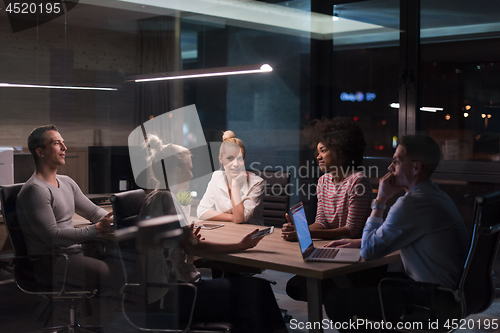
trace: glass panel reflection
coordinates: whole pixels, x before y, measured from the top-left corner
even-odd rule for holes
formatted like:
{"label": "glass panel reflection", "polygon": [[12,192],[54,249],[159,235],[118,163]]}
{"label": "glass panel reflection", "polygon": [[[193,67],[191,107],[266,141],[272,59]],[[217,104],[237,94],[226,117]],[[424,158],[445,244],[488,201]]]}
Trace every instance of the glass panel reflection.
{"label": "glass panel reflection", "polygon": [[500,97],[498,79],[500,72],[500,51],[497,40],[500,35],[500,23],[496,14],[500,9],[500,3],[486,0],[475,1],[474,4],[451,1],[441,1],[421,0],[421,59],[422,63],[420,101],[420,107],[437,107],[437,111],[421,109],[417,119],[418,129],[428,132],[441,146],[444,160],[499,161],[500,125]]}
{"label": "glass panel reflection", "polygon": [[398,134],[398,110],[393,104],[398,102],[399,48],[399,1],[380,1],[376,0],[334,5],[333,11],[340,18],[334,24],[344,19],[366,25],[361,30],[335,33],[333,39],[333,114],[351,117],[361,126],[367,143],[366,156],[383,157],[393,157],[395,139]]}

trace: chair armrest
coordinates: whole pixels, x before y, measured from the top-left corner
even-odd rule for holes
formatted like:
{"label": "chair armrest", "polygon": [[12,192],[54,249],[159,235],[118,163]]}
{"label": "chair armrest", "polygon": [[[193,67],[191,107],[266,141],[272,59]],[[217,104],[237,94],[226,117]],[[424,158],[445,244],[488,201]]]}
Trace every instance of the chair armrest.
{"label": "chair armrest", "polygon": [[407,285],[411,285],[432,286],[439,286],[439,284],[430,283],[424,282],[420,282],[408,279],[397,278],[393,278],[389,277],[390,278],[383,278],[380,282],[379,284],[387,283],[388,282],[392,282],[396,284],[400,284],[402,285],[406,284]]}
{"label": "chair armrest", "polygon": [[[404,322],[420,322],[426,325],[432,321],[438,320],[439,326],[438,331],[447,331],[442,327],[448,318],[462,318],[465,309],[464,299],[458,295],[457,291],[432,283],[418,282],[410,280],[395,278],[384,278],[379,282],[378,289],[383,320],[386,321],[393,321],[396,316],[392,313],[386,313],[389,303],[393,311],[396,304],[399,312],[397,315],[399,321]],[[384,296],[383,288],[402,288],[397,294],[408,293],[408,300],[403,297],[400,299],[393,297],[394,293]],[[404,290],[405,286],[412,286],[415,290]]]}
{"label": "chair armrest", "polygon": [[51,255],[48,254],[46,255],[40,254],[42,255],[28,255],[16,256],[11,259],[11,263],[14,267],[15,261],[24,260],[41,259],[45,258],[62,257],[65,259],[64,273],[64,277],[62,283],[61,289],[57,291],[45,291],[35,292],[26,290],[20,285],[19,281],[17,281],[14,268],[14,278],[17,285],[23,292],[31,294],[61,296],[64,292],[66,284],[67,270],[69,259],[68,255],[63,253]]}
{"label": "chair armrest", "polygon": [[106,238],[106,234],[98,235],[99,237],[79,243],[82,245],[82,250],[85,256],[91,256],[89,257],[99,258],[103,253],[107,253],[109,248],[113,248],[113,240]]}
{"label": "chair armrest", "polygon": [[51,255],[53,254],[42,255],[44,254],[38,255],[29,255],[15,256],[11,259],[40,259],[49,257],[51,258],[54,256],[61,256],[65,257],[68,262],[69,259],[67,254],[63,254],[61,253],[62,254],[57,254]]}
{"label": "chair armrest", "polygon": [[390,283],[401,286],[405,285],[409,285],[418,286],[422,288],[426,288],[430,290],[437,290],[452,293],[454,297],[457,302],[464,300],[464,295],[459,295],[457,290],[452,289],[443,287],[441,285],[432,283],[414,281],[412,280],[397,278],[385,278],[380,281],[378,286],[379,290],[379,294],[380,296],[380,291],[384,284]]}

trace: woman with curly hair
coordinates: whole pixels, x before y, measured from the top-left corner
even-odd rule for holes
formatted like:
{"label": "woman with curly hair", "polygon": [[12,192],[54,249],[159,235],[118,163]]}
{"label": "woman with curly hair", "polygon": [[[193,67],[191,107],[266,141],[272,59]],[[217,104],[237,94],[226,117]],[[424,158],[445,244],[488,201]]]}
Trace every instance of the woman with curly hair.
{"label": "woman with curly hair", "polygon": [[[362,165],[366,143],[363,134],[358,126],[350,118],[342,117],[330,119],[315,120],[302,131],[303,135],[313,143],[312,147],[317,149],[317,159],[320,169],[325,174],[319,178],[317,189],[318,206],[315,222],[309,226],[312,238],[330,239],[345,238],[360,238],[366,221],[371,211],[372,190],[369,180],[364,173],[359,170]],[[306,278],[299,276],[295,276],[287,282],[286,292],[293,299],[307,302],[307,295]],[[386,270],[386,266],[368,271],[368,274],[358,272],[346,275],[354,286],[361,284],[368,285],[378,282],[379,278]],[[282,233],[282,238],[289,241],[297,241],[297,235],[288,213],[286,217],[290,223],[283,224]],[[335,282],[331,279],[326,279],[321,281],[323,297],[329,291],[336,288]]]}
{"label": "woman with curly hair", "polygon": [[[370,205],[372,197],[372,190],[369,180],[363,172],[359,171],[363,161],[364,151],[366,145],[363,134],[358,126],[350,118],[342,117],[330,119],[315,120],[303,130],[304,136],[312,142],[317,151],[317,160],[321,171],[325,173],[319,180],[317,190],[318,205],[315,223],[309,225],[312,238],[333,239],[346,237],[351,238],[360,238],[364,225],[370,213]],[[282,239],[293,241],[297,239],[295,228],[290,222],[282,227]],[[287,221],[292,222],[287,213]]]}

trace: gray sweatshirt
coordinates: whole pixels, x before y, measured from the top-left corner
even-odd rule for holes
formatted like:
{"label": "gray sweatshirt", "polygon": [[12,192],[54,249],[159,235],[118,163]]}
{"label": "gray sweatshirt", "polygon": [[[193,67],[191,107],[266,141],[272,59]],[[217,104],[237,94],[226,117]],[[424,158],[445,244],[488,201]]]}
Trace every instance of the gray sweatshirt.
{"label": "gray sweatshirt", "polygon": [[75,212],[94,223],[96,223],[107,214],[107,211],[93,204],[82,192],[77,184],[69,176],[57,175],[59,187],[48,184],[33,174],[22,188],[18,196],[16,207],[19,221],[27,246],[28,254],[76,253],[80,251],[81,247],[79,243],[95,238],[97,234],[95,225],[79,228],[75,228],[72,223],[72,218]]}

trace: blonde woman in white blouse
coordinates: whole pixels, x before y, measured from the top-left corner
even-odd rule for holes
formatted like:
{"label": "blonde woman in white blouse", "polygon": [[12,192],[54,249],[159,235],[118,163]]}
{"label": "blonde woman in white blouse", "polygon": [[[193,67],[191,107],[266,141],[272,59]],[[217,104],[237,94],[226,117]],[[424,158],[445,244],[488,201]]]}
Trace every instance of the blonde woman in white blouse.
{"label": "blonde woman in white blouse", "polygon": [[262,198],[264,186],[264,180],[260,177],[252,173],[245,170],[245,148],[241,140],[235,137],[235,134],[231,131],[226,131],[223,135],[223,142],[220,148],[219,160],[221,165],[221,170],[214,172],[211,180],[197,210],[197,215],[200,219],[264,225],[263,216],[263,203]]}

